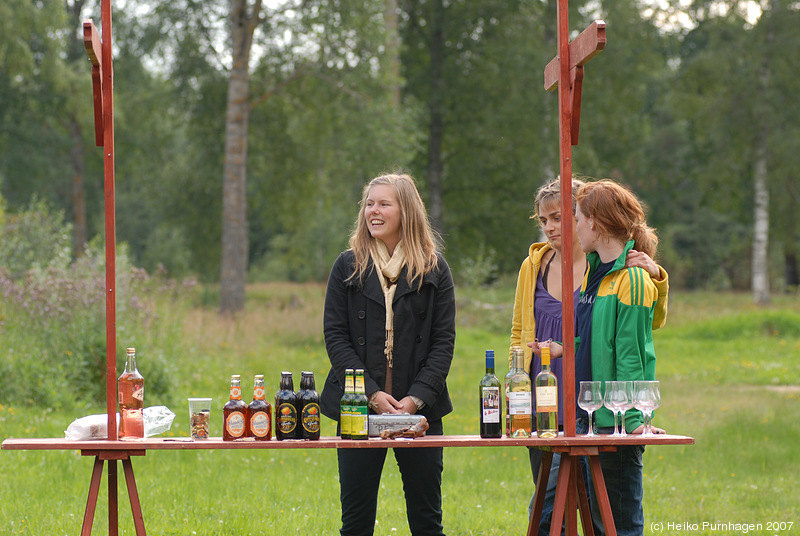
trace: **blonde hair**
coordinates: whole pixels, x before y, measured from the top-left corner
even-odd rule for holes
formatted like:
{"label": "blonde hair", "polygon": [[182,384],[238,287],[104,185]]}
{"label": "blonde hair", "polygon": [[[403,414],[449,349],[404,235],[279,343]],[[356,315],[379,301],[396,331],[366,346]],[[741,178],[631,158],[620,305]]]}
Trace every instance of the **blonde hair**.
{"label": "blonde hair", "polygon": [[659,240],[654,229],[648,226],[646,221],[645,212],[639,200],[631,190],[609,179],[605,179],[597,181],[586,183],[577,191],[576,198],[582,213],[588,218],[593,218],[599,234],[625,241],[634,240],[634,248],[648,254],[651,258],[655,258]]}
{"label": "blonde hair", "polygon": [[[534,211],[530,219],[538,219],[540,215],[541,206],[552,203],[557,203],[560,205],[561,198],[560,191],[560,177],[540,187],[537,191],[534,197]],[[582,180],[572,177],[572,209],[574,213],[576,200],[575,197],[579,188],[585,184]]]}
{"label": "blonde hair", "polygon": [[369,231],[364,214],[364,207],[371,188],[378,185],[388,185],[393,187],[398,201],[401,218],[400,234],[404,249],[407,269],[407,279],[410,284],[419,277],[419,286],[422,286],[422,277],[438,266],[438,253],[441,248],[439,236],[432,228],[427,211],[416,186],[414,179],[408,174],[385,174],[372,179],[363,189],[362,198],[359,204],[360,209],[349,242],[350,249],[354,252],[355,260],[354,272],[349,278],[363,279],[369,265],[371,250],[376,240]]}

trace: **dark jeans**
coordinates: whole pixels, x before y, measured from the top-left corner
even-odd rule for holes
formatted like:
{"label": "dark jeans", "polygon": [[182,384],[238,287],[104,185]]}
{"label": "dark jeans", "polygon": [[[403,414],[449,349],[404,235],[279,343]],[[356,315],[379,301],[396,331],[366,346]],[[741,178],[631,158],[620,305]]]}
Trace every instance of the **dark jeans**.
{"label": "dark jeans", "polygon": [[[539,536],[545,536],[549,534],[554,506],[554,500],[560,465],[561,457],[559,453],[554,453],[552,458],[551,467],[546,489],[541,519],[538,532]],[[535,448],[529,448],[529,455],[533,479],[536,484],[542,459],[543,451]],[[593,494],[593,485],[586,457],[580,457],[580,468],[582,472],[587,490],[587,496],[591,498]],[[588,433],[588,419],[579,417],[576,421],[576,435],[582,435]],[[599,511],[596,516],[593,508],[592,515],[595,532],[600,522]],[[532,498],[529,507],[529,517],[532,513],[533,500]],[[566,529],[562,524],[562,535]]]}
{"label": "dark jeans", "polygon": [[[618,446],[615,452],[601,452],[599,457],[616,529],[619,536],[642,536],[644,531],[643,492],[643,464],[642,459],[645,448],[642,444],[630,446]],[[604,428],[599,430],[600,433],[612,433],[614,428]],[[592,500],[593,516],[596,508],[596,500]]]}
{"label": "dark jeans", "polygon": [[[409,526],[412,536],[443,536],[441,487],[443,466],[443,447],[426,447],[422,448],[400,448],[392,449],[402,477]],[[381,475],[388,448],[358,448],[354,449],[337,449],[340,485],[340,497],[342,509],[342,527],[339,532],[343,536],[370,536],[374,531]],[[428,435],[443,435],[442,420],[429,422]]]}

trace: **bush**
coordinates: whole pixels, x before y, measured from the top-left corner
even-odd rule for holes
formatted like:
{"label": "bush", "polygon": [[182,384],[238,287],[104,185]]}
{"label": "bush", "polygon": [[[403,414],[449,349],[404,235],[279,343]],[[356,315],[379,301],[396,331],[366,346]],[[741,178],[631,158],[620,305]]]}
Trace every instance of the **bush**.
{"label": "bush", "polygon": [[[42,204],[34,204],[28,212],[9,218],[9,224],[0,237],[3,254],[0,269],[0,374],[0,403],[34,402],[52,407],[68,407],[76,403],[97,403],[105,400],[106,312],[105,254],[101,244],[92,243],[80,259],[69,263],[69,252],[62,239],[69,236],[69,226],[58,224],[58,215],[51,212]],[[134,341],[149,342],[149,333],[159,334],[169,327],[159,324],[155,299],[167,299],[182,291],[180,287],[161,272],[152,277],[143,270],[131,267],[125,245],[120,245],[116,254],[116,321],[118,373],[124,363],[124,348]],[[157,397],[167,390],[170,362],[161,355],[148,361],[147,391]],[[37,244],[40,237],[51,246],[49,258]],[[7,251],[16,252],[6,258]]]}

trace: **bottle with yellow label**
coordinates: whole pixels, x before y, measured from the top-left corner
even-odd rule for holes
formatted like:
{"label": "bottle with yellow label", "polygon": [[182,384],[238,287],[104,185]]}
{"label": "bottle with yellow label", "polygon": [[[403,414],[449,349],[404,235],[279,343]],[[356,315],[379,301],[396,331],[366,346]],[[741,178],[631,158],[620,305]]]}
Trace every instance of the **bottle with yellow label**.
{"label": "bottle with yellow label", "polygon": [[541,357],[542,369],[535,379],[537,434],[539,438],[554,438],[558,436],[558,392],[557,379],[550,369],[550,347],[542,345],[541,347]]}
{"label": "bottle with yellow label", "polygon": [[277,440],[292,439],[298,438],[297,431],[298,418],[297,411],[297,398],[293,388],[292,372],[281,372],[280,390],[276,393],[275,404],[275,436]]}

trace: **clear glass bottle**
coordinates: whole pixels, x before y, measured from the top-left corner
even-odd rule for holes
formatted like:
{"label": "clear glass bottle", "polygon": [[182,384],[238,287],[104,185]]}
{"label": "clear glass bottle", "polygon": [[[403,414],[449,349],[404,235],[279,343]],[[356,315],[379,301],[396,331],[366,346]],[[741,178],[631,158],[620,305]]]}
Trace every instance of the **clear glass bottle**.
{"label": "clear glass bottle", "polygon": [[486,350],[485,355],[485,362],[486,372],[479,385],[480,425],[480,436],[483,438],[501,438],[503,432],[501,402],[500,382],[495,373],[494,350]]}
{"label": "clear glass bottle", "polygon": [[351,406],[351,439],[358,440],[363,440],[368,439],[368,433],[369,429],[368,422],[368,399],[365,393],[365,381],[363,369],[355,369],[355,396]]}
{"label": "clear glass bottle", "polygon": [[296,395],[293,388],[292,372],[283,371],[281,375],[280,387],[275,399],[275,436],[277,440],[292,439],[297,439],[297,408]]}
{"label": "clear glass bottle", "polygon": [[119,438],[144,438],[143,410],[144,379],[137,369],[135,352],[135,348],[127,348],[125,369],[118,379],[118,392],[120,411]]}
{"label": "clear glass bottle", "polygon": [[345,381],[344,392],[340,402],[340,437],[343,439],[351,439],[351,407],[353,399],[355,395],[355,382],[354,369],[347,368],[345,372]]}
{"label": "clear glass bottle", "polygon": [[301,425],[299,428],[300,434],[299,438],[313,440],[317,440],[320,438],[321,418],[318,393],[315,387],[315,381],[313,372],[305,371],[301,375],[301,388],[297,395],[298,401],[298,414]]}
{"label": "clear glass bottle", "polygon": [[509,411],[511,414],[511,437],[516,438],[527,438],[531,436],[532,426],[532,383],[529,375],[524,369],[524,355],[520,347],[518,351],[513,351],[513,366],[515,370],[509,381]]}
{"label": "clear glass bottle", "polygon": [[272,406],[265,399],[264,375],[255,375],[253,401],[247,406],[247,437],[252,437],[258,441],[270,441],[272,434]]}
{"label": "clear glass bottle", "polygon": [[524,354],[521,346],[516,345],[511,348],[512,359],[511,360],[511,365],[508,372],[504,378],[505,404],[505,433],[507,437],[511,437],[511,414],[509,400],[511,378],[515,372],[515,362],[514,355],[518,353],[523,355],[522,362],[524,365]]}
{"label": "clear glass bottle", "polygon": [[223,441],[230,441],[244,437],[246,433],[246,418],[247,406],[242,400],[240,375],[232,375],[230,387],[230,399],[223,407]]}
{"label": "clear glass bottle", "polygon": [[558,392],[557,379],[550,369],[550,350],[549,346],[541,346],[541,357],[542,369],[535,379],[537,434],[539,438],[554,438],[558,436]]}

